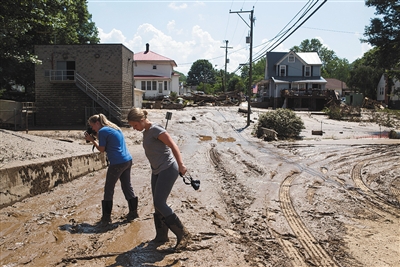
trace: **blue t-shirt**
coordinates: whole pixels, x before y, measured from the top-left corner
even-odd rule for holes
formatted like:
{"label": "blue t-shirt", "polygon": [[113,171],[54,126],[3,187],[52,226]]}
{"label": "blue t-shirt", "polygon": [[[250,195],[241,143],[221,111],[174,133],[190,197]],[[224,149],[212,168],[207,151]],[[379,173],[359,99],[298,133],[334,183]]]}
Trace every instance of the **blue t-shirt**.
{"label": "blue t-shirt", "polygon": [[124,163],[130,160],[132,160],[132,156],[127,148],[122,131],[107,126],[103,126],[98,132],[99,146],[105,147],[105,151],[107,154],[108,159],[111,165],[119,164]]}

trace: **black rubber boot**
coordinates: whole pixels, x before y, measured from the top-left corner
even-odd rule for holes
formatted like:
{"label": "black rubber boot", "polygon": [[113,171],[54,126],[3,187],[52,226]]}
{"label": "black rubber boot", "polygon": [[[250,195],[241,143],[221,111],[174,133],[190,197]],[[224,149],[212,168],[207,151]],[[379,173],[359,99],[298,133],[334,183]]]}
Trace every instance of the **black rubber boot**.
{"label": "black rubber boot", "polygon": [[109,201],[103,200],[102,203],[102,217],[99,223],[104,224],[102,225],[106,225],[110,223],[111,223],[111,210],[112,212],[113,201]]}
{"label": "black rubber boot", "polygon": [[133,198],[128,200],[129,212],[126,217],[127,220],[130,221],[131,221],[139,217],[137,212],[138,202],[138,198],[136,197]]}
{"label": "black rubber boot", "polygon": [[190,238],[190,234],[187,230],[183,225],[180,220],[174,212],[173,214],[172,214],[165,218],[165,223],[171,231],[175,234],[177,238],[177,242],[175,248],[175,250],[181,250],[185,248]]}
{"label": "black rubber boot", "polygon": [[156,230],[156,236],[153,240],[154,242],[159,243],[164,243],[169,241],[168,234],[168,227],[164,222],[162,219],[163,218],[161,214],[154,213],[153,215],[154,219],[154,222]]}

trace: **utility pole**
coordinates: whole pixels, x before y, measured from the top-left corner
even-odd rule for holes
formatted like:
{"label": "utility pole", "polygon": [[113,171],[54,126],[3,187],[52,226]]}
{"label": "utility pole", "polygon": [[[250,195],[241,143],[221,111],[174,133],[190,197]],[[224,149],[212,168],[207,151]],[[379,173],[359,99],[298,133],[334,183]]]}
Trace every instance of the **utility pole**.
{"label": "utility pole", "polygon": [[225,66],[224,79],[223,83],[224,91],[225,92],[227,91],[226,82],[227,67],[228,61],[227,57],[228,49],[228,48],[231,49],[234,47],[228,47],[228,42],[230,41],[226,40],[225,39],[226,44],[225,47],[221,46],[220,48],[225,48]]}
{"label": "utility pole", "polygon": [[[252,90],[251,86],[252,84],[252,58],[253,38],[253,28],[254,18],[253,20],[254,6],[251,11],[230,11],[230,13],[237,13],[239,16],[246,24],[250,29],[250,42],[249,40],[250,46],[250,50],[249,69],[249,81],[248,90],[247,95],[248,93],[248,100],[247,98],[248,103],[247,120],[247,126],[251,125],[250,124],[250,118],[251,108],[250,101]],[[250,12],[250,26],[240,15],[240,13],[249,13]]]}

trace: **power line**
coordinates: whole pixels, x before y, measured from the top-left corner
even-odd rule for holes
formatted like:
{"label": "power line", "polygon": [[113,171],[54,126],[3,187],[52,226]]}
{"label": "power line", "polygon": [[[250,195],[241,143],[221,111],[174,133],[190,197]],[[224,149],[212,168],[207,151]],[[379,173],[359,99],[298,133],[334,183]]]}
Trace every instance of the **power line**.
{"label": "power line", "polygon": [[342,31],[336,30],[324,29],[309,27],[302,27],[306,29],[311,29],[323,31],[336,32],[340,33],[355,34],[361,34],[363,33],[356,32]]}
{"label": "power line", "polygon": [[[316,1],[313,5],[312,2],[314,1],[310,0],[303,6],[303,7],[295,16],[291,21],[300,14],[301,11],[306,8],[306,9],[293,25],[282,34],[281,34],[283,30],[281,30],[275,38],[279,35],[279,39],[275,41],[276,42],[272,44],[265,48],[263,51],[259,52],[260,56],[256,56],[258,57],[254,60],[257,60],[264,56],[264,55],[269,49],[283,38],[292,28],[297,25],[309,11],[316,5],[318,1]],[[290,22],[283,28],[285,29]],[[295,31],[293,31],[289,36],[294,32]],[[285,40],[288,38],[286,37],[284,40]],[[278,45],[283,42],[283,41],[278,44]]]}

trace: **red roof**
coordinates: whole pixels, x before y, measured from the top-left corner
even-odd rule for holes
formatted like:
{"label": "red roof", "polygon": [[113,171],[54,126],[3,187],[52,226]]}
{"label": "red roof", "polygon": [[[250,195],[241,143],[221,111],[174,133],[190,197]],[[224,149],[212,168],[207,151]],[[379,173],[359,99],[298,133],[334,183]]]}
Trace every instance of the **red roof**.
{"label": "red roof", "polygon": [[134,75],[134,77],[138,80],[144,80],[148,79],[157,80],[157,79],[162,80],[168,79],[170,78],[165,76],[149,75]]}
{"label": "red roof", "polygon": [[177,65],[174,60],[168,58],[160,55],[151,51],[146,52],[148,53],[143,52],[135,53],[134,56],[134,60],[137,61],[147,61],[158,62],[162,61],[163,62],[167,62],[176,67],[177,67]]}

